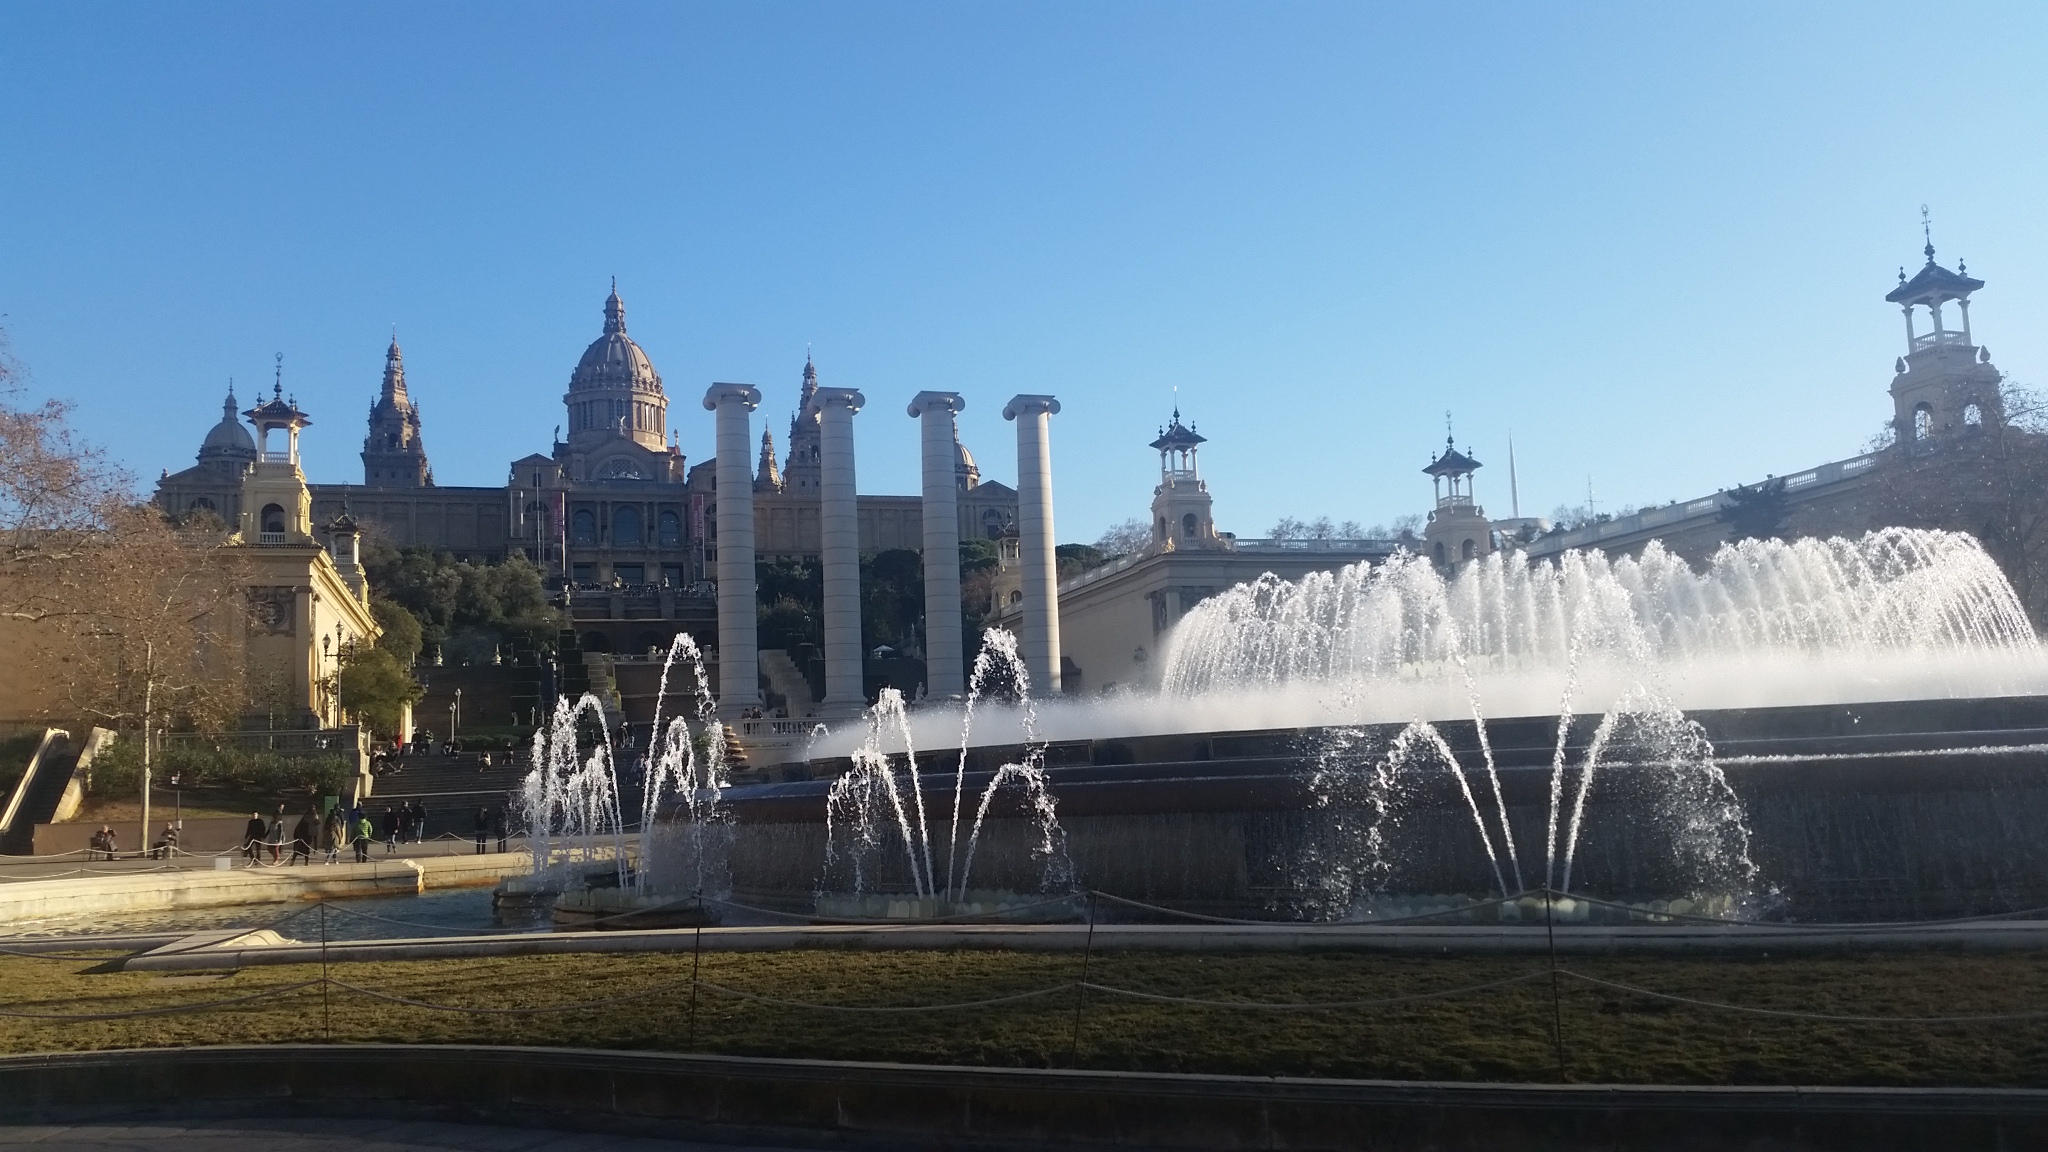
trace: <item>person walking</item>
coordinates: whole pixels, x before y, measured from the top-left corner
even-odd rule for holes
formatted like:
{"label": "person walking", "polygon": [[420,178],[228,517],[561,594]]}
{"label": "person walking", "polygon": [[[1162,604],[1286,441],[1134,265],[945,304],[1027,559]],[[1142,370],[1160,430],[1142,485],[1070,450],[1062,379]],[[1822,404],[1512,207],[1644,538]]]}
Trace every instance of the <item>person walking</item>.
{"label": "person walking", "polygon": [[499,853],[507,852],[507,838],[506,821],[502,807],[492,809],[492,831],[496,839],[496,848]]}
{"label": "person walking", "polygon": [[341,809],[338,807],[329,812],[323,823],[322,834],[323,847],[325,851],[325,863],[330,865],[338,862],[340,848],[348,836],[345,819]]}
{"label": "person walking", "polygon": [[424,838],[424,830],[428,813],[423,801],[414,801],[413,842],[420,843]]}
{"label": "person walking", "polygon": [[260,863],[260,847],[267,831],[266,826],[259,812],[253,812],[245,827],[243,852],[252,867]]}
{"label": "person walking", "polygon": [[297,865],[301,860],[310,865],[312,847],[315,834],[315,813],[310,807],[299,819],[293,831],[290,864]]}
{"label": "person walking", "polygon": [[396,809],[388,803],[383,816],[383,835],[388,855],[395,852],[399,830],[399,815]]}
{"label": "person walking", "polygon": [[370,852],[370,844],[375,832],[368,814],[359,812],[353,829],[355,862],[360,864],[369,862]]}
{"label": "person walking", "polygon": [[487,842],[490,831],[490,821],[489,812],[486,807],[480,806],[476,812],[474,824],[475,854],[483,854],[487,853]]}
{"label": "person walking", "polygon": [[282,851],[285,839],[284,806],[280,803],[266,834],[266,842],[269,848],[272,864],[282,863]]}

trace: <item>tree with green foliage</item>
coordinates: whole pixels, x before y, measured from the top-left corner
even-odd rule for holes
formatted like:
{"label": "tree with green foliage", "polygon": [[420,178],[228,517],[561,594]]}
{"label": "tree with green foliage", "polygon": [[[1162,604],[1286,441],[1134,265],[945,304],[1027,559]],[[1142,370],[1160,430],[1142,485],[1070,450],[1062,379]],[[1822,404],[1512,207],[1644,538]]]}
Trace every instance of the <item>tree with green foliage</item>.
{"label": "tree with green foliage", "polygon": [[403,666],[410,667],[416,659],[423,646],[423,635],[421,623],[411,612],[397,602],[381,596],[374,596],[371,605],[372,615],[382,631],[376,645],[391,653]]}
{"label": "tree with green foliage", "polygon": [[393,654],[382,646],[358,646],[346,653],[336,677],[335,691],[340,704],[367,726],[380,733],[396,732],[406,706],[417,702],[425,693]]}
{"label": "tree with green foliage", "polygon": [[454,644],[484,654],[495,645],[522,645],[538,649],[550,647],[566,621],[562,612],[549,604],[540,569],[519,555],[498,564],[474,564],[428,549],[395,550],[374,543],[364,549],[365,568],[375,593],[407,611],[418,622],[421,645],[438,649]]}

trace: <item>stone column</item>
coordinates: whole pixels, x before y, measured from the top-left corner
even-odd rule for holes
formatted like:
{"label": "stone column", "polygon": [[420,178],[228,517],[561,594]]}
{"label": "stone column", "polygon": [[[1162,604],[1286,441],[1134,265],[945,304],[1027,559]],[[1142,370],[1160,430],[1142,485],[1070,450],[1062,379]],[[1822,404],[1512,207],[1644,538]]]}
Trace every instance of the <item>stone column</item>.
{"label": "stone column", "polygon": [[964,401],[956,392],[920,392],[909,404],[908,414],[921,421],[922,496],[922,545],[924,562],[926,679],[929,698],[961,697],[965,694],[959,554],[958,492],[955,415],[964,409]]}
{"label": "stone column", "polygon": [[715,414],[715,461],[717,524],[717,580],[719,643],[719,715],[729,721],[760,702],[759,688],[753,490],[752,484],[750,414],[760,401],[760,392],[750,385],[721,383],[710,386],[702,404]]}
{"label": "stone column", "polygon": [[820,415],[820,550],[822,564],[826,695],[821,707],[827,716],[858,715],[865,705],[860,597],[858,523],[853,418],[864,404],[864,395],[855,389],[820,387],[815,396]]}
{"label": "stone column", "polygon": [[1060,411],[1059,402],[1050,395],[1019,394],[1004,407],[1003,417],[1017,422],[1019,517],[1019,558],[1022,581],[1022,622],[1019,649],[1032,683],[1032,691],[1043,699],[1059,695],[1061,658],[1057,596],[1057,579],[1049,439],[1049,416]]}

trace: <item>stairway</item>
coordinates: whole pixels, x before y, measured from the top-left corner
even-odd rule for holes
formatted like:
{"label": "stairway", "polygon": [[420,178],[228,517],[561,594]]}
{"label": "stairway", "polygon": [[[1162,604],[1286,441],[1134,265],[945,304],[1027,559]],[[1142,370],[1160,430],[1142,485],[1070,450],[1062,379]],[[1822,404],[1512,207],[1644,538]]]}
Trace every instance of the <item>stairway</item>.
{"label": "stairway", "polygon": [[772,649],[758,652],[760,673],[768,680],[770,693],[782,697],[789,717],[799,719],[809,716],[815,711],[815,704],[809,683],[786,650]]}

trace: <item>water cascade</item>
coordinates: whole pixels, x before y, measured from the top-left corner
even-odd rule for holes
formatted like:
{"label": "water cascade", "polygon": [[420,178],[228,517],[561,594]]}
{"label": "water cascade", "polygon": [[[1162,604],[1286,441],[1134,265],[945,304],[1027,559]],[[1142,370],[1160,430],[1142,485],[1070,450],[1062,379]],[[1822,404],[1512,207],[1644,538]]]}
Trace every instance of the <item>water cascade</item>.
{"label": "water cascade", "polygon": [[[1043,745],[1035,742],[1028,677],[1011,633],[990,629],[974,663],[964,710],[950,806],[935,820],[919,770],[909,712],[899,691],[885,688],[866,716],[867,738],[851,754],[851,768],[832,783],[826,798],[826,848],[819,894],[820,909],[861,910],[876,902],[862,899],[877,892],[905,895],[932,914],[983,911],[1016,901],[1003,894],[970,891],[974,862],[993,804],[1006,789],[1018,794],[1032,826],[1031,857],[1042,866],[1040,883],[1045,892],[1062,888],[1072,881],[1062,830],[1042,762]],[[1023,762],[1001,764],[972,797],[968,767],[977,704],[1003,688],[1015,690],[1026,748]],[[969,803],[974,804],[971,822],[965,817]]]}

